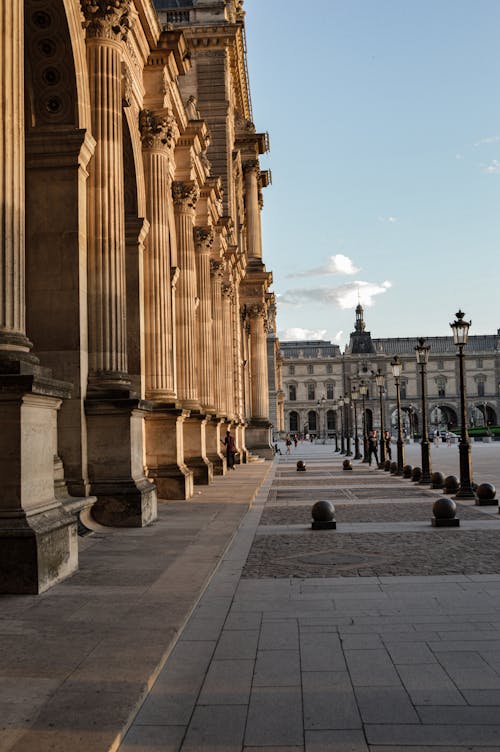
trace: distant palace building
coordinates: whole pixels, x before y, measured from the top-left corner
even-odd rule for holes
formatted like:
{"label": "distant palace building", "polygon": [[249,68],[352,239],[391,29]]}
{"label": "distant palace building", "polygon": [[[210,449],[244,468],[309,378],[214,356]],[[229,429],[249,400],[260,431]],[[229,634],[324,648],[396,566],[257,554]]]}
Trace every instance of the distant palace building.
{"label": "distant palace building", "polygon": [[[379,393],[371,374],[380,368],[385,375],[386,393],[383,401],[385,425],[395,427],[397,423],[396,390],[390,364],[395,355],[399,356],[404,368],[400,382],[403,425],[407,434],[421,431],[421,404],[420,371],[415,358],[416,338],[372,338],[371,333],[366,330],[362,305],[357,305],[355,328],[343,353],[338,346],[324,340],[280,342],[280,352],[282,359],[284,402],[284,432],[309,433],[319,437],[333,437],[338,428],[339,412],[335,405],[339,397],[350,393],[352,386],[363,380],[367,383],[366,414],[367,429],[380,427]],[[500,330],[494,335],[470,335],[466,349],[466,382],[468,413],[472,425],[497,425],[500,406]],[[451,337],[427,337],[426,342],[431,347],[427,371],[429,428],[440,429],[458,425],[460,405],[457,350]],[[358,400],[359,429],[361,434],[362,407]]]}

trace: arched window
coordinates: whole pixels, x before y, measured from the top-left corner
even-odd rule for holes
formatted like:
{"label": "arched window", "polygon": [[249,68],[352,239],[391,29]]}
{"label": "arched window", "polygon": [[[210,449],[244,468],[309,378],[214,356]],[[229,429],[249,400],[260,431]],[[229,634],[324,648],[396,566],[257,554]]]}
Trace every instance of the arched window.
{"label": "arched window", "polygon": [[289,415],[289,431],[292,432],[298,432],[299,428],[298,429],[299,423],[299,417],[297,412],[296,411],[292,411]]}
{"label": "arched window", "polygon": [[485,393],[485,380],[481,379],[477,381],[477,395],[481,397],[484,397]]}
{"label": "arched window", "polygon": [[296,387],[293,383],[288,386],[289,396],[289,400],[292,401],[296,401],[297,397],[296,396]]}
{"label": "arched window", "polygon": [[309,411],[308,414],[308,421],[309,431],[314,433],[317,429],[317,416],[315,411]]}

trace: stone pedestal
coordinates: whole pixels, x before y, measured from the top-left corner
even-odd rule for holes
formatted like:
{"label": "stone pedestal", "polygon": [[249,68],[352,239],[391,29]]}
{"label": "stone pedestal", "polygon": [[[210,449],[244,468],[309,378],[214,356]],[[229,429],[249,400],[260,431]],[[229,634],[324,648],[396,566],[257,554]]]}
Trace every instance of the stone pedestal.
{"label": "stone pedestal", "polygon": [[201,414],[192,413],[183,423],[183,435],[184,455],[185,463],[192,472],[195,485],[208,485],[213,479],[213,467],[211,461],[207,458],[206,447],[206,429],[207,417]]}
{"label": "stone pedestal", "polygon": [[234,427],[235,441],[238,452],[238,455],[236,461],[239,464],[246,464],[248,461],[248,450],[245,444],[245,424],[239,424]]}
{"label": "stone pedestal", "polygon": [[67,512],[55,494],[54,459],[57,454],[57,414],[63,398],[69,395],[68,385],[52,380],[35,367],[34,372],[23,374],[21,365],[19,374],[0,375],[0,498],[0,593],[36,594],[42,592],[73,573],[78,566],[77,523],[75,516]]}
{"label": "stone pedestal", "polygon": [[213,416],[211,420],[207,420],[205,432],[206,436],[206,455],[208,460],[212,463],[214,476],[221,475],[225,475],[227,471],[227,465],[225,456],[223,450],[221,427],[223,424],[223,420]]}
{"label": "stone pedestal", "polygon": [[260,421],[256,419],[251,419],[246,429],[246,445],[249,451],[267,459],[273,459],[274,453],[271,444],[271,438],[272,426],[270,422],[265,420]]}
{"label": "stone pedestal", "polygon": [[144,470],[143,445],[143,421],[149,405],[133,398],[114,397],[110,395],[106,398],[102,396],[94,396],[86,400],[85,406],[87,416],[89,461],[88,466],[92,494],[96,495],[98,499],[92,510],[92,515],[100,524],[119,527],[139,527],[147,525],[157,518],[157,497],[155,485],[145,477]]}
{"label": "stone pedestal", "polygon": [[155,482],[159,499],[170,500],[188,500],[193,494],[193,473],[186,465],[184,461],[183,434],[183,425],[188,413],[171,405],[162,405],[157,402],[146,416],[145,424],[146,434],[146,463],[149,477]]}

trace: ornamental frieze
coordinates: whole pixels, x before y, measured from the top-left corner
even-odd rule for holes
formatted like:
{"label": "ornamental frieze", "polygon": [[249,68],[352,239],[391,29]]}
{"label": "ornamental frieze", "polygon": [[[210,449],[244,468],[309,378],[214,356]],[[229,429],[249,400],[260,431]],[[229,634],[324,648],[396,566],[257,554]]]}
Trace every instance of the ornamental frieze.
{"label": "ornamental frieze", "polygon": [[111,39],[126,40],[130,26],[130,6],[131,0],[80,0],[82,10],[85,20],[82,25],[86,29],[88,37],[107,39]]}
{"label": "ornamental frieze", "polygon": [[185,211],[194,208],[199,198],[199,190],[197,184],[193,181],[174,181],[172,185],[172,193],[174,204],[177,208]]}
{"label": "ornamental frieze", "polygon": [[143,148],[150,149],[155,149],[170,148],[175,141],[178,134],[178,128],[174,117],[171,112],[156,114],[148,110],[142,110],[139,116],[139,126]]}

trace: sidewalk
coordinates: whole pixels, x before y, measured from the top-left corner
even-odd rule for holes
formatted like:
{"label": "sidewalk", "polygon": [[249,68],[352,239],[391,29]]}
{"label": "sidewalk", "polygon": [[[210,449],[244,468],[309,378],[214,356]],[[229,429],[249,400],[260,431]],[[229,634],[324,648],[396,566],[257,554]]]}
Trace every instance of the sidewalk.
{"label": "sidewalk", "polygon": [[160,502],[158,522],[145,529],[111,530],[105,527],[80,541],[80,570],[74,576],[40,596],[0,596],[0,752],[106,752],[117,747],[123,731],[128,726],[157,677],[190,614],[204,590],[246,512],[273,465],[268,463],[238,466],[235,472],[216,480],[210,487],[196,487],[193,500],[186,502]]}
{"label": "sidewalk", "polygon": [[[342,457],[334,456],[330,447],[302,447],[290,457],[281,457],[256,500],[120,748],[122,752],[410,752],[500,752],[500,520],[497,508],[480,508],[460,504],[461,528],[435,529],[430,526],[432,502],[442,494],[356,463],[352,473],[342,471]],[[310,531],[309,513],[312,503],[320,498],[333,499],[337,510],[337,531]],[[307,473],[296,473],[296,459],[306,460]]]}

